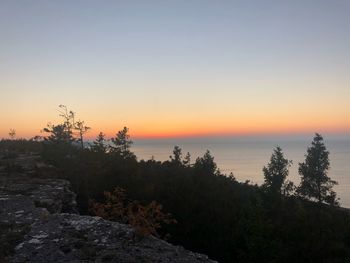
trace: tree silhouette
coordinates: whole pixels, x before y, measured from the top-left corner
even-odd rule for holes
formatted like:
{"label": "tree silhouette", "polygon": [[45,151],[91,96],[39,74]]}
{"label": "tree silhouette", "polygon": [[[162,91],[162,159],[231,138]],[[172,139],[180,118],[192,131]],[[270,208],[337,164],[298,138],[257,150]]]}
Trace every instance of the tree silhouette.
{"label": "tree silhouette", "polygon": [[271,156],[270,161],[267,166],[263,167],[264,178],[264,182],[263,187],[265,187],[269,192],[281,194],[281,193],[286,194],[291,190],[292,184],[290,181],[285,181],[289,173],[289,168],[293,162],[285,158],[282,150],[278,145],[274,150]]}
{"label": "tree silhouette", "polygon": [[[68,110],[68,108],[64,105],[59,105],[59,116],[63,118],[63,123],[56,125],[48,123],[46,128],[43,129],[43,131],[50,134],[50,136],[46,137],[45,141],[50,141],[63,142],[63,141],[71,143],[77,141],[81,143],[81,148],[84,149],[84,137],[83,139],[84,134],[90,130],[91,128],[85,125],[85,122],[80,120],[75,122],[75,114],[72,110]],[[74,134],[74,131],[77,131],[77,134]],[[74,139],[74,135],[78,137]]]}
{"label": "tree silhouette", "polygon": [[185,157],[184,156],[183,165],[184,165],[188,167],[192,166],[191,165],[191,155],[188,151]]}
{"label": "tree silhouette", "polygon": [[104,135],[101,131],[93,142],[93,145],[91,147],[92,151],[100,153],[106,153],[108,149],[107,144],[107,140],[105,138],[105,133]]}
{"label": "tree silhouette", "polygon": [[68,110],[68,108],[64,105],[60,104],[62,105],[59,105],[59,116],[63,118],[63,126],[65,129],[67,133],[73,134],[73,130],[75,127],[75,114],[72,110]]}
{"label": "tree silhouette", "polygon": [[178,166],[182,164],[182,150],[179,146],[175,146],[173,150],[173,155],[170,156],[171,162]]}
{"label": "tree silhouette", "polygon": [[301,176],[301,182],[298,188],[298,192],[301,196],[306,197],[312,200],[315,199],[320,203],[325,202],[334,205],[338,205],[336,194],[332,189],[333,186],[337,184],[337,182],[332,180],[328,176],[328,171],[330,166],[329,157],[329,152],[326,148],[324,143],[323,138],[320,134],[316,133],[311,145],[307,150],[305,162],[299,164],[299,173]]}
{"label": "tree silhouette", "polygon": [[[70,180],[76,193],[80,211],[84,214],[88,212],[89,199],[98,200],[91,206],[91,211],[108,219],[120,220],[133,225],[139,233],[152,234],[158,232],[161,236],[169,232],[171,241],[197,251],[205,253],[219,262],[311,262],[345,262],[350,256],[349,238],[350,234],[350,214],[344,209],[338,209],[294,197],[281,198],[279,194],[267,196],[266,189],[271,188],[277,193],[286,194],[289,186],[287,182],[289,163],[279,148],[274,149],[271,159],[264,169],[266,173],[266,187],[236,181],[233,175],[225,176],[219,172],[213,157],[208,150],[203,156],[196,159],[194,164],[190,165],[190,155],[183,157],[179,148],[175,148],[170,161],[143,160],[137,161],[130,148],[132,144],[126,127],[116,135],[110,147],[101,132],[90,148],[83,151],[71,143],[56,144],[44,142],[42,157],[46,153],[49,158],[43,159],[58,168],[57,175]],[[162,228],[154,228],[162,221],[158,221],[161,210],[165,214],[171,213],[178,220],[176,224],[162,224]],[[54,141],[67,135],[65,127],[56,126],[52,135]],[[329,192],[322,202],[335,201],[335,193]],[[113,191],[117,186],[122,187],[129,198],[123,197],[123,191]],[[103,191],[109,191],[109,195],[103,200]],[[181,165],[173,165],[172,160],[181,161]],[[159,202],[164,206],[164,210],[160,209]],[[314,162],[308,162],[308,156],[305,165]],[[130,200],[141,200],[136,203]],[[8,140],[11,144],[17,142]]]}
{"label": "tree silhouette", "polygon": [[74,129],[78,131],[79,140],[78,138],[78,140],[81,144],[81,148],[84,149],[84,144],[83,135],[88,132],[91,128],[87,126],[85,126],[85,122],[80,120],[74,123]]}
{"label": "tree silhouette", "polygon": [[130,148],[133,143],[128,133],[129,129],[126,127],[124,127],[123,130],[119,131],[116,135],[116,137],[111,139],[111,140],[113,144],[110,148],[110,151],[119,155],[125,159],[130,158],[135,158],[135,156],[130,150]]}
{"label": "tree silhouette", "polygon": [[50,134],[49,136],[45,137],[44,136],[44,140],[49,142],[56,143],[71,143],[75,140],[74,139],[72,135],[72,131],[66,128],[65,124],[54,125],[52,124],[48,124],[46,128],[43,129],[43,131]]}
{"label": "tree silhouette", "polygon": [[212,156],[211,155],[209,150],[207,150],[203,157],[198,157],[194,165],[195,170],[199,171],[202,173],[212,175],[217,173],[218,172],[217,168],[217,164],[214,161],[214,157]]}
{"label": "tree silhouette", "polygon": [[10,129],[9,135],[11,140],[13,140],[15,138],[16,134],[16,130],[14,129]]}

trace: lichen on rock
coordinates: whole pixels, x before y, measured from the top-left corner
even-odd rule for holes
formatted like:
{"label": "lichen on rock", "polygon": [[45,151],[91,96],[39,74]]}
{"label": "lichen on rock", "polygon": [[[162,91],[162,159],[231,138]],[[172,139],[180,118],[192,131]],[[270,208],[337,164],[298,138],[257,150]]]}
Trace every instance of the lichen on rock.
{"label": "lichen on rock", "polygon": [[172,245],[153,236],[149,236],[141,238],[130,226],[105,220],[99,217],[83,216],[77,214],[75,195],[70,189],[70,185],[68,181],[60,179],[36,178],[28,167],[36,167],[28,162],[29,158],[25,158],[26,167],[19,173],[7,173],[2,170],[0,174],[0,261],[17,263],[22,262],[34,263],[67,262],[164,262],[214,262],[204,255],[191,252],[181,247]]}

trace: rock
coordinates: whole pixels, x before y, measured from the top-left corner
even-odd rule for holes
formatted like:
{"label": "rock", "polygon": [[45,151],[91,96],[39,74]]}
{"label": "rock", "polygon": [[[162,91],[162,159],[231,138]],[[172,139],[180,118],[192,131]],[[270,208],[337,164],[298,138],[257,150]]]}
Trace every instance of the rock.
{"label": "rock", "polygon": [[76,214],[75,194],[71,191],[69,182],[61,179],[48,179],[36,178],[25,173],[6,174],[2,173],[0,178],[0,261],[17,263],[22,262],[34,263],[67,262],[118,262],[122,263],[139,262],[192,262],[214,262],[204,255],[198,254],[170,244],[153,236],[141,237],[128,225],[108,221],[98,217],[84,216]]}
{"label": "rock", "polygon": [[0,198],[4,198],[6,196],[23,195],[32,200],[37,207],[44,207],[51,213],[60,213],[62,212],[77,213],[76,202],[76,195],[70,189],[70,184],[68,181],[60,179],[50,179],[36,178],[22,173],[0,175]]}
{"label": "rock", "polygon": [[21,243],[17,246],[16,253],[11,259],[11,262],[34,262],[38,263],[51,262],[121,262],[212,262],[206,256],[190,252],[180,247],[173,246],[166,242],[158,239],[152,236],[141,238],[136,235],[133,229],[126,225],[108,221],[97,217],[83,216],[72,214],[57,214],[50,215],[48,219],[44,221],[38,221],[33,224],[31,230],[26,235]]}

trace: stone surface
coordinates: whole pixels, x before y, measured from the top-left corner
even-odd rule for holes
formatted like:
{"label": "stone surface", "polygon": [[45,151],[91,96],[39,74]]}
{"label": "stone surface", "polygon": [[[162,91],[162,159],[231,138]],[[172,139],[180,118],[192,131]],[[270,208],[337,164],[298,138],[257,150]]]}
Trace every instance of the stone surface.
{"label": "stone surface", "polygon": [[14,196],[24,196],[32,201],[36,206],[46,208],[51,213],[60,213],[62,212],[77,213],[76,206],[76,195],[70,189],[70,185],[68,181],[60,179],[51,179],[35,178],[35,176],[24,173],[19,173],[4,173],[0,174],[0,198],[10,198]]}
{"label": "stone surface", "polygon": [[35,263],[64,262],[158,262],[213,262],[207,256],[191,252],[179,246],[174,246],[153,236],[143,237],[138,236],[130,226],[109,221],[96,217],[78,215],[76,211],[75,194],[71,191],[69,182],[59,179],[50,179],[36,178],[33,165],[26,159],[26,167],[19,172],[8,172],[4,169],[0,170],[0,235],[1,249],[0,262],[31,262]]}

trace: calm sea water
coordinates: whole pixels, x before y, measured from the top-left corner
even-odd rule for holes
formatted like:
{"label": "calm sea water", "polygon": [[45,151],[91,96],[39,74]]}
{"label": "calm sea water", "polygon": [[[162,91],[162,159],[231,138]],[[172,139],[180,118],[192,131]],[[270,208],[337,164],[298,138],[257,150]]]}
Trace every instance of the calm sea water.
{"label": "calm sea water", "polygon": [[[285,157],[293,161],[289,177],[294,183],[299,184],[300,180],[298,173],[298,163],[304,161],[306,151],[313,137],[307,138],[302,137],[294,138],[281,137],[277,138],[251,138],[234,137],[232,138],[220,138],[166,139],[151,139],[135,140],[132,150],[137,156],[139,160],[143,159],[147,160],[153,156],[156,160],[164,161],[169,159],[174,146],[177,145],[181,147],[185,156],[185,152],[190,152],[193,161],[199,156],[203,155],[207,149],[212,153],[220,170],[228,175],[231,171],[239,182],[249,180],[253,183],[261,184],[263,180],[262,167],[268,163],[274,147],[278,145],[284,150]],[[340,198],[341,205],[350,208],[350,137],[334,137],[325,139],[326,148],[330,151],[330,158],[331,168],[329,172],[329,176],[340,183],[334,188]]]}

